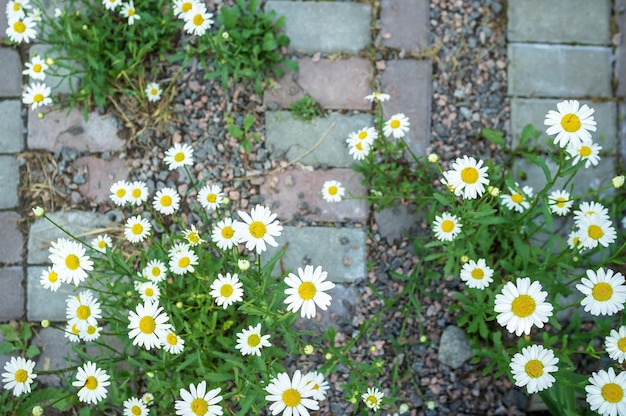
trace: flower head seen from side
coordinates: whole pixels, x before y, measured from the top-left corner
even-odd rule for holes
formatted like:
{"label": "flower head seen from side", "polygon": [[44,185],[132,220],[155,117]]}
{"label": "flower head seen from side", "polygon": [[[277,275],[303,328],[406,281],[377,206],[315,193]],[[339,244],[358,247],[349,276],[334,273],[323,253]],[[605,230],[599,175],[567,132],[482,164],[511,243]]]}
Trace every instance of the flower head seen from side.
{"label": "flower head seen from side", "polygon": [[378,133],[374,127],[365,127],[355,132],[351,133],[346,141],[349,144],[355,142],[366,143],[371,146],[378,137]]}
{"label": "flower head seen from side", "polygon": [[154,259],[149,261],[142,271],[142,275],[154,283],[158,283],[166,279],[166,275],[167,267],[163,261],[156,259]]}
{"label": "flower head seen from side", "polygon": [[100,235],[99,235],[90,242],[91,247],[92,247],[96,250],[102,253],[106,253],[108,247],[109,250],[112,246],[112,241],[111,237],[106,234],[102,234]]}
{"label": "flower head seen from side", "polygon": [[87,254],[84,246],[76,241],[63,238],[59,238],[56,242],[51,243],[49,259],[52,263],[55,270],[63,282],[72,283],[77,286],[88,277],[87,272],[93,270],[93,262]]}
{"label": "flower head seen from side", "polygon": [[191,10],[184,15],[185,22],[184,29],[188,34],[193,35],[200,36],[204,35],[214,22],[211,18],[213,14],[207,11],[203,4],[201,8],[200,6],[194,5]]}
{"label": "flower head seen from side", "polygon": [[146,416],[149,414],[149,410],[144,402],[140,399],[136,397],[133,397],[123,402],[124,410],[123,416]]}
{"label": "flower head seen from side", "polygon": [[483,290],[493,281],[492,276],[495,271],[486,265],[486,261],[482,258],[477,261],[471,260],[464,264],[460,273],[460,279],[466,282],[468,287]]}
{"label": "flower head seen from side", "polygon": [[385,122],[383,128],[383,132],[386,137],[392,136],[397,139],[402,138],[405,136],[409,129],[410,123],[408,118],[403,113],[399,113],[392,116],[389,120]]}
{"label": "flower head seen from side", "polygon": [[126,3],[122,3],[122,8],[121,6],[120,14],[124,17],[128,19],[128,25],[133,25],[136,19],[140,21],[141,17],[137,12],[135,8],[134,4],[132,0],[130,0],[130,1]]}
{"label": "flower head seen from side", "polygon": [[30,61],[25,64],[26,69],[22,73],[28,76],[32,79],[40,80],[44,80],[46,75],[45,72],[48,68],[46,61],[39,56],[33,56]]}
{"label": "flower head seen from side", "polygon": [[598,202],[592,201],[593,202],[584,201],[580,203],[580,204],[578,209],[574,211],[574,220],[576,225],[580,225],[580,223],[583,219],[587,217],[591,217],[595,215],[602,220],[610,220],[608,209]]}
{"label": "flower head seen from side", "polygon": [[158,102],[161,98],[162,91],[158,83],[154,82],[150,82],[152,83],[147,84],[146,88],[144,91],[149,102]]}
{"label": "flower head seen from side", "polygon": [[51,91],[50,87],[40,82],[35,83],[31,83],[23,93],[22,96],[22,102],[27,105],[31,105],[31,110],[35,110],[37,108],[41,106],[46,106],[52,104],[52,98],[50,98]]}
{"label": "flower head seen from side", "polygon": [[548,204],[551,212],[556,215],[563,216],[568,214],[574,202],[571,197],[568,191],[562,190],[554,190],[548,197]]}
{"label": "flower head seen from side", "polygon": [[533,324],[539,328],[543,328],[545,322],[552,316],[553,306],[549,303],[545,301],[547,294],[543,289],[539,282],[531,282],[530,278],[526,277],[524,278],[518,278],[515,284],[511,282],[507,282],[504,286],[501,293],[496,295],[494,311],[498,313],[497,318],[498,323],[509,331],[519,337],[522,333],[529,335]]}
{"label": "flower head seen from side", "polygon": [[588,379],[589,384],[585,386],[586,396],[586,400],[589,404],[592,411],[596,411],[603,416],[619,416],[626,415],[626,373],[621,372],[617,375],[612,367],[607,370],[601,370],[597,372],[593,372],[591,377]]}
{"label": "flower head seen from side", "polygon": [[272,378],[265,389],[268,394],[264,399],[272,403],[269,409],[272,415],[277,415],[282,413],[282,415],[305,416],[309,416],[309,410],[318,410],[319,406],[318,402],[312,398],[314,394],[311,383],[301,374],[300,370],[296,370],[291,379],[287,373],[279,373],[276,377]]}
{"label": "flower head seen from side", "polygon": [[104,6],[107,10],[114,11],[118,6],[122,5],[122,0],[102,0],[102,2]]}
{"label": "flower head seen from side", "polygon": [[24,18],[26,16],[26,12],[31,8],[30,0],[9,0],[6,6],[6,12],[7,20],[18,19]]}
{"label": "flower head seen from side", "polygon": [[366,406],[372,410],[376,411],[380,408],[382,399],[384,398],[384,394],[377,388],[369,387],[362,395],[361,397]]}
{"label": "flower head seen from side", "polygon": [[53,267],[49,266],[48,269],[43,269],[40,278],[40,283],[43,288],[56,292],[60,287],[62,282],[58,274]]}
{"label": "flower head seen from side", "polygon": [[163,349],[172,354],[180,354],[184,349],[184,340],[171,329],[166,332],[164,337],[161,340],[161,344]]}
{"label": "flower head seen from side", "polygon": [[98,322],[98,319],[102,318],[101,306],[97,299],[92,295],[91,291],[87,290],[85,291],[81,291],[78,296],[70,295],[66,301],[66,317],[70,325],[75,325],[79,330],[86,330],[88,326],[97,326]]}
{"label": "flower head seen from side", "polygon": [[558,111],[550,110],[546,116],[544,123],[548,127],[546,131],[547,135],[556,135],[554,139],[554,144],[564,149],[569,144],[577,145],[583,140],[591,140],[591,135],[590,131],[596,131],[596,122],[593,116],[594,110],[586,105],[581,106],[577,100],[565,100],[556,104]]}
{"label": "flower head seen from side", "polygon": [[284,301],[288,305],[287,310],[296,313],[299,309],[301,317],[309,319],[316,316],[316,306],[325,311],[331,303],[332,297],[325,292],[334,288],[336,284],[326,280],[327,276],[327,272],[322,270],[322,266],[318,266],[314,269],[312,265],[307,265],[304,269],[298,268],[298,274],[290,273],[284,280],[289,287],[284,291],[287,297]]}
{"label": "flower head seen from side", "polygon": [[500,197],[503,204],[510,210],[514,210],[519,213],[523,213],[526,209],[530,208],[530,204],[529,200],[533,199],[534,193],[533,188],[529,186],[525,186],[519,191],[509,187],[510,194],[501,194]]}
{"label": "flower head seen from side", "polygon": [[319,401],[325,400],[327,392],[330,387],[329,383],[321,372],[313,371],[308,373],[304,376],[307,381],[307,384],[310,384],[312,386],[313,394],[312,398]]}
{"label": "flower head seen from side", "polygon": [[103,370],[97,367],[95,363],[88,361],[83,366],[79,367],[76,376],[76,381],[73,382],[72,385],[79,388],[78,395],[79,401],[94,405],[107,397],[107,388],[110,384],[110,376]]}
{"label": "flower head seen from side", "polygon": [[217,209],[223,202],[224,198],[224,194],[220,185],[214,184],[207,184],[201,188],[198,194],[198,200],[201,205],[207,210],[212,211]]}
{"label": "flower head seen from side", "polygon": [[174,0],[173,12],[175,16],[184,20],[187,14],[195,7],[203,6],[203,3],[200,3],[196,0]]}
{"label": "flower head seen from side", "polygon": [[532,345],[522,349],[520,353],[515,354],[510,363],[510,368],[517,387],[526,387],[528,394],[533,394],[551,387],[555,379],[550,373],[557,371],[558,369],[556,365],[560,360],[554,356],[553,351],[540,345]]}
{"label": "flower head seen from side", "polygon": [[80,331],[76,325],[77,324],[73,324],[67,323],[64,332],[64,337],[69,339],[70,342],[78,342],[82,339],[79,337]]}
{"label": "flower head seen from side", "polygon": [[603,218],[597,215],[592,215],[590,216],[586,216],[577,224],[579,229],[581,241],[584,248],[592,249],[600,245],[606,248],[616,240],[616,231],[612,225],[611,221]]}
{"label": "flower head seen from side", "polygon": [[10,40],[16,43],[21,43],[23,42],[28,43],[36,38],[36,33],[35,29],[36,25],[36,21],[30,17],[24,17],[22,18],[16,18],[8,20],[8,26],[6,30],[6,33]]}
{"label": "flower head seen from side", "polygon": [[462,225],[457,217],[445,212],[440,215],[437,215],[433,223],[433,230],[437,239],[441,241],[453,241],[456,237],[461,231]]}
{"label": "flower head seen from side", "polygon": [[390,99],[390,95],[385,93],[379,92],[374,92],[371,94],[366,96],[364,99],[374,103],[374,101],[383,102],[387,101]]}
{"label": "flower head seen from side", "polygon": [[182,275],[191,272],[191,273],[195,271],[195,266],[198,265],[198,256],[187,246],[185,249],[172,253],[169,263],[169,268],[171,272],[177,275]]}
{"label": "flower head seen from side", "polygon": [[124,234],[126,239],[132,243],[139,243],[143,241],[147,238],[150,233],[151,225],[149,221],[139,215],[128,218],[125,224]]}
{"label": "flower head seen from side", "polygon": [[150,406],[150,405],[154,404],[154,395],[148,392],[145,392],[141,399],[143,403]]}
{"label": "flower head seen from side", "polygon": [[594,143],[590,139],[584,140],[577,144],[570,143],[566,149],[573,166],[577,165],[579,162],[584,161],[584,167],[588,168],[592,166],[597,166],[600,160],[600,152],[603,147],[596,143]]}
{"label": "flower head seen from side", "polygon": [[280,236],[283,228],[277,219],[277,213],[271,213],[269,208],[260,205],[256,205],[249,214],[243,211],[238,211],[239,216],[243,222],[237,222],[234,224],[236,233],[238,234],[241,242],[244,243],[246,248],[251,251],[255,250],[259,255],[267,249],[266,244],[275,247],[279,244],[275,241],[274,237]]}
{"label": "flower head seen from side", "polygon": [[166,331],[170,329],[171,325],[166,322],[170,319],[157,302],[145,302],[145,303],[137,305],[136,310],[129,312],[129,338],[133,341],[133,345],[138,345],[148,350],[161,347],[161,339],[166,335]]}
{"label": "flower head seen from side", "polygon": [[624,309],[624,303],[626,300],[626,286],[624,286],[625,279],[621,273],[608,269],[600,268],[596,271],[588,269],[586,272],[587,278],[581,278],[581,284],[576,284],[576,289],[580,291],[585,296],[581,302],[581,306],[583,306],[585,311],[590,313],[595,316],[604,315],[612,315]]}
{"label": "flower head seen from side", "polygon": [[261,356],[261,349],[264,347],[269,347],[272,345],[269,341],[270,335],[261,335],[261,324],[259,323],[254,328],[251,324],[248,329],[244,329],[239,333],[237,333],[237,343],[235,348],[241,351],[242,356],[249,355]]}
{"label": "flower head seen from side", "polygon": [[349,153],[355,160],[362,160],[369,155],[371,147],[370,143],[357,139],[353,139],[348,141],[348,145]]}
{"label": "flower head seen from side", "polygon": [[475,199],[483,195],[485,190],[485,186],[489,184],[489,180],[487,176],[488,167],[483,165],[483,161],[475,159],[466,155],[462,158],[458,158],[451,165],[452,169],[443,174],[447,184],[453,187],[455,195],[462,195],[464,199]]}
{"label": "flower head seen from side", "polygon": [[153,199],[153,206],[155,210],[164,215],[171,215],[176,212],[179,208],[180,204],[180,196],[176,190],[168,187],[165,187],[157,191]]}
{"label": "flower head seen from side", "polygon": [[212,241],[215,242],[218,247],[223,250],[227,250],[230,249],[240,242],[236,232],[233,221],[231,218],[226,217],[217,223],[214,228],[212,232],[211,237]]}
{"label": "flower head seen from side", "polygon": [[2,373],[2,381],[6,390],[12,389],[13,395],[17,397],[25,393],[31,393],[31,385],[37,376],[34,372],[35,362],[21,357],[12,357],[4,364],[4,373]]}
{"label": "flower head seen from side", "polygon": [[193,223],[189,228],[184,230],[183,232],[183,236],[190,246],[194,247],[206,242],[206,240],[202,239],[200,236],[199,232]]}
{"label": "flower head seen from side", "polygon": [[609,335],[605,339],[605,349],[611,359],[618,361],[620,364],[626,361],[626,326],[621,326],[618,330],[612,329]]}
{"label": "flower head seen from side", "polygon": [[193,150],[191,146],[187,144],[176,143],[173,147],[169,148],[165,153],[164,161],[168,166],[169,170],[173,170],[180,167],[192,165],[193,163]]}
{"label": "flower head seen from side", "polygon": [[210,285],[211,290],[209,293],[214,299],[217,305],[221,306],[225,309],[232,304],[243,300],[243,285],[240,281],[236,273],[232,275],[230,273],[226,273],[226,277],[218,273],[218,278]]}
{"label": "flower head seen from side", "polygon": [[177,400],[175,403],[176,415],[183,416],[219,416],[223,414],[222,407],[218,403],[223,399],[219,394],[222,388],[218,388],[207,391],[206,382],[203,380],[196,386],[192,384],[189,385],[189,391],[183,388],[180,389],[180,395],[182,400]]}
{"label": "flower head seen from side", "polygon": [[129,201],[130,187],[130,183],[123,180],[119,180],[112,184],[110,188],[110,199],[118,206],[123,206]]}
{"label": "flower head seen from side", "polygon": [[345,195],[345,189],[339,181],[334,180],[331,180],[324,182],[321,192],[324,200],[330,203],[340,202]]}
{"label": "flower head seen from side", "polygon": [[569,233],[567,241],[569,248],[573,250],[580,250],[580,251],[584,250],[584,249],[580,235],[580,230],[574,230]]}

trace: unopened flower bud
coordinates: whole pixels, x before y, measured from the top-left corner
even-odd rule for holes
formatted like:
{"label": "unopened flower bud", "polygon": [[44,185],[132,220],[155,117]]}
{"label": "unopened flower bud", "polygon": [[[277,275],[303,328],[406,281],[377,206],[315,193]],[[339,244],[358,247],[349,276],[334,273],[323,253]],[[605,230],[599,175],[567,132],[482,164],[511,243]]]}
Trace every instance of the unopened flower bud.
{"label": "unopened flower bud", "polygon": [[229,39],[229,33],[225,31],[222,34],[222,38],[225,40]]}
{"label": "unopened flower bud", "polygon": [[228,197],[224,197],[222,202],[225,206],[226,205],[230,204],[230,199]]}
{"label": "unopened flower bud", "polygon": [[469,257],[465,255],[462,255],[460,259],[462,263],[467,263],[469,261]]}
{"label": "unopened flower bud", "polygon": [[376,353],[377,349],[375,345],[371,345],[369,348],[370,352],[374,353],[375,351]]}
{"label": "unopened flower bud", "polygon": [[48,328],[50,325],[50,321],[47,319],[45,319],[41,321],[41,324],[42,328]]}
{"label": "unopened flower bud", "polygon": [[425,343],[428,339],[427,336],[423,335],[421,336],[420,337],[420,341],[421,343]]}
{"label": "unopened flower bud", "polygon": [[32,410],[32,415],[35,416],[42,416],[44,412],[44,409],[40,406],[34,406]]}
{"label": "unopened flower bud", "polygon": [[305,344],[304,350],[303,348],[305,354],[309,355],[313,353],[314,352],[314,348],[313,345],[309,344],[307,344],[306,346]]}
{"label": "unopened flower bud", "polygon": [[45,211],[43,207],[39,206],[33,208],[33,212],[36,217],[40,218],[44,216],[45,215]]}
{"label": "unopened flower bud", "polygon": [[238,266],[241,271],[244,272],[248,270],[250,266],[250,262],[246,259],[239,259],[238,262]]}
{"label": "unopened flower bud", "polygon": [[325,355],[325,359],[328,360],[332,359],[333,357],[334,356],[330,353],[326,353]]}
{"label": "unopened flower bud", "polygon": [[434,410],[436,406],[436,403],[433,401],[428,401],[427,404],[427,409],[432,410]]}
{"label": "unopened flower bud", "polygon": [[404,413],[408,412],[410,409],[408,404],[404,403],[399,406],[399,411],[401,414]]}
{"label": "unopened flower bud", "polygon": [[488,186],[487,191],[488,189],[489,194],[494,197],[498,197],[500,193],[500,189],[498,187]]}
{"label": "unopened flower bud", "polygon": [[613,187],[617,189],[617,188],[621,188],[624,184],[625,180],[625,176],[624,175],[620,175],[614,177],[611,182]]}
{"label": "unopened flower bud", "polygon": [[55,64],[55,60],[51,57],[47,57],[45,61],[48,66],[51,66]]}
{"label": "unopened flower bud", "polygon": [[438,162],[439,160],[438,154],[432,153],[428,155],[428,161],[433,164]]}
{"label": "unopened flower bud", "polygon": [[175,308],[182,309],[184,305],[183,306],[183,302],[179,301],[178,301],[175,306],[177,307]]}
{"label": "unopened flower bud", "polygon": [[88,26],[87,25],[83,25],[82,28],[84,31],[88,30]]}
{"label": "unopened flower bud", "polygon": [[146,375],[150,378],[154,378],[154,373],[150,371],[145,373],[147,374]]}

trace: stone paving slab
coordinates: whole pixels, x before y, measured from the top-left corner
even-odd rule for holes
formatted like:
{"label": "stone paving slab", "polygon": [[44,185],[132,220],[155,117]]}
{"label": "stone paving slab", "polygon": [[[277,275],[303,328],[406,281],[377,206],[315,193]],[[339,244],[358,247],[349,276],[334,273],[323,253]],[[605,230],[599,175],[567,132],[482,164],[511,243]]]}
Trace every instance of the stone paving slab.
{"label": "stone paving slab", "polygon": [[113,183],[120,180],[128,180],[129,167],[125,159],[117,158],[106,160],[102,158],[87,156],[76,159],[73,163],[76,172],[86,172],[85,178],[86,180],[84,184],[79,185],[78,189],[81,195],[86,198],[91,199],[96,203],[109,201],[110,188]]}
{"label": "stone paving slab", "polygon": [[[75,344],[69,343],[62,330],[54,328],[46,328],[38,331],[33,341],[34,345],[38,346],[42,352],[37,358],[35,367],[35,371],[53,371],[69,367],[70,363],[67,358],[78,359],[77,355],[71,347]],[[60,374],[48,374],[46,375],[39,375],[36,380],[40,383],[50,386],[57,387],[64,385],[63,380]],[[73,378],[73,372],[65,373],[65,377]]]}
{"label": "stone paving slab", "polygon": [[[362,184],[363,176],[351,169],[334,168],[336,169],[310,171],[292,170],[269,176],[259,190],[264,199],[264,204],[271,207],[272,211],[277,213],[281,221],[288,221],[294,218],[312,221],[322,221],[339,222],[350,221],[363,222],[367,220],[369,211],[367,201],[363,198],[367,196],[367,189]],[[346,188],[346,197],[351,196],[362,199],[346,199],[338,203],[328,203],[321,197],[321,190],[326,180],[338,180]]]}
{"label": "stone paving slab", "polygon": [[620,151],[622,164],[621,169],[617,169],[622,174],[626,172],[626,102],[619,103],[618,110],[619,114],[618,119],[618,136],[620,139]]}
{"label": "stone paving slab", "polygon": [[36,322],[47,319],[53,322],[62,322],[66,320],[66,301],[69,295],[75,294],[80,290],[73,285],[64,283],[56,292],[43,288],[40,283],[41,274],[43,270],[47,270],[48,266],[33,266],[27,268],[26,301],[26,308],[27,320]]}
{"label": "stone paving slab", "polygon": [[419,60],[405,59],[407,60],[388,61],[381,80],[382,90],[391,95],[391,99],[384,103],[384,114],[385,120],[397,113],[403,113],[410,119],[410,130],[405,138],[411,150],[417,155],[424,155],[430,141],[432,82],[431,78],[432,64],[430,60]]}
{"label": "stone paving slab", "polygon": [[21,114],[22,104],[20,100],[8,100],[4,101],[0,101],[0,125],[2,128],[0,131],[0,152],[5,153],[16,153],[21,152],[24,148],[24,125]]}
{"label": "stone paving slab", "polygon": [[535,97],[612,97],[611,81],[612,67],[611,63],[612,57],[611,49],[597,46],[578,46],[535,44],[523,44],[509,43],[508,48],[508,95],[514,96]]}
{"label": "stone paving slab", "polygon": [[2,295],[2,300],[0,303],[0,322],[23,318],[24,314],[24,303],[25,303],[23,283],[24,279],[22,267],[19,266],[0,267],[0,292]]}
{"label": "stone paving slab", "polygon": [[67,116],[67,110],[55,110],[47,113],[44,119],[33,116],[28,117],[28,129],[27,144],[29,149],[40,149],[54,151],[67,147],[87,152],[117,151],[123,149],[124,141],[117,136],[117,122],[111,114],[101,115],[95,112],[89,113],[89,118],[86,122],[83,117],[82,109],[74,108]]}
{"label": "stone paving slab", "polygon": [[18,228],[18,223],[20,216],[17,212],[5,211],[0,213],[0,263],[10,264],[14,263],[18,263],[22,261],[22,255],[24,238]]}
{"label": "stone paving slab", "polygon": [[626,97],[626,0],[616,0],[615,10],[621,10],[621,13],[617,13],[616,20],[615,22],[618,30],[619,35],[618,44],[615,52],[616,54],[615,73],[618,85],[616,90],[615,95],[619,97]]}
{"label": "stone paving slab", "polygon": [[383,45],[392,48],[400,49],[412,53],[418,53],[427,49],[429,45],[429,29],[430,25],[429,20],[430,6],[428,0],[382,0],[381,6],[380,19],[381,26],[380,30]]}
{"label": "stone paving slab", "polygon": [[363,98],[371,93],[373,70],[369,61],[363,58],[353,57],[348,59],[334,60],[323,59],[316,62],[309,58],[298,59],[299,66],[298,85],[320,104],[323,108],[332,109],[371,110],[371,103]]}
{"label": "stone paving slab", "polygon": [[357,114],[351,115],[332,113],[322,118],[318,118],[309,123],[304,121],[297,120],[287,111],[266,111],[265,116],[266,143],[274,154],[285,152],[288,160],[292,161],[309,151],[328,130],[329,132],[321,144],[300,160],[301,163],[320,167],[349,167],[355,162],[347,150],[346,140],[350,133],[366,127],[372,126],[374,121],[370,114]]}
{"label": "stone paving slab", "polygon": [[357,288],[351,285],[345,285],[337,283],[333,289],[327,292],[332,298],[331,303],[326,311],[318,309],[315,317],[308,319],[299,317],[293,326],[297,329],[301,329],[307,331],[315,331],[322,334],[325,333],[328,327],[332,326],[339,331],[351,332],[353,330],[352,319],[355,314],[355,299],[359,297],[359,292]]}
{"label": "stone paving slab", "polygon": [[267,109],[272,110],[287,109],[294,102],[304,97],[305,93],[303,89],[296,83],[295,77],[298,75],[290,71],[286,71],[285,75],[280,79],[275,81],[267,88],[263,91],[263,104]]}
{"label": "stone paving slab", "polygon": [[[511,98],[511,119],[510,117],[512,140],[512,146],[518,146],[523,129],[527,124],[531,124],[542,133],[538,140],[533,142],[544,150],[549,147],[546,143],[552,143],[554,136],[549,136],[545,133],[547,126],[544,125],[545,117],[549,110],[557,110],[556,104],[562,100],[558,99],[543,99],[533,98],[529,99],[519,98]],[[581,105],[586,104],[595,110],[594,117],[597,124],[597,131],[592,133],[592,139],[603,146],[603,152],[610,152],[615,153],[617,150],[617,105],[613,102],[593,102],[585,100],[580,100]]]}
{"label": "stone paving slab", "polygon": [[13,156],[0,155],[0,178],[3,178],[0,182],[0,209],[9,209],[16,208],[19,204],[18,194],[17,189],[20,183],[19,170],[19,166],[15,157]]}
{"label": "stone paving slab", "polygon": [[[74,91],[78,91],[80,87],[80,79],[78,76],[70,75],[70,70],[56,65],[49,69],[47,72],[45,81],[46,85],[51,87],[53,94],[70,94]],[[51,45],[41,44],[36,44],[30,47],[29,54],[31,57],[36,55],[45,59],[49,57],[58,60],[63,57],[57,52],[50,52]],[[78,63],[74,63],[73,67],[78,67]],[[67,60],[65,60],[65,65],[69,64]]]}
{"label": "stone paving slab", "polygon": [[[21,97],[22,91],[22,64],[18,53],[16,50],[7,48],[0,48],[0,97]],[[5,14],[3,9],[0,14]]]}
{"label": "stone paving slab", "polygon": [[516,0],[508,3],[507,10],[508,18],[507,37],[510,42],[568,43],[598,45],[608,45],[610,41],[610,24],[612,0]]}
{"label": "stone paving slab", "polygon": [[418,232],[416,228],[420,223],[424,214],[417,212],[416,206],[412,205],[407,205],[396,203],[394,207],[388,208],[381,211],[375,211],[374,215],[375,221],[378,227],[378,233],[390,242],[407,235],[414,235]]}
{"label": "stone paving slab", "polygon": [[291,41],[289,49],[305,52],[340,52],[357,53],[370,43],[370,25],[372,12],[370,6],[362,3],[342,2],[285,1],[271,0],[265,4],[265,11],[275,10],[278,16],[286,16],[286,33]]}
{"label": "stone paving slab", "polygon": [[298,267],[303,267],[309,264],[315,267],[320,265],[328,274],[328,279],[336,283],[355,283],[365,278],[367,273],[365,263],[366,249],[366,230],[362,228],[324,227],[311,227],[301,228],[293,226],[284,226],[281,236],[276,238],[279,247],[268,247],[268,251],[262,255],[262,261],[266,262],[279,252],[282,247],[288,245],[282,260],[285,269],[281,271],[279,263],[274,270],[272,275],[284,277],[289,270],[297,273]]}
{"label": "stone paving slab", "polygon": [[[94,212],[82,211],[47,212],[47,215],[50,218],[75,236],[81,238],[86,241],[90,241],[101,228],[109,228],[111,227],[120,228],[123,226],[110,220],[106,215]],[[50,243],[61,237],[68,238],[68,236],[44,218],[38,218],[31,226],[29,231],[27,247],[28,251],[27,261],[29,265],[50,265],[48,258],[49,254]]]}
{"label": "stone paving slab", "polygon": [[[7,16],[4,9],[3,8],[1,9],[2,13],[0,13],[0,39],[8,38],[7,37],[6,31],[8,27],[8,23]],[[0,368],[2,367],[1,365]]]}

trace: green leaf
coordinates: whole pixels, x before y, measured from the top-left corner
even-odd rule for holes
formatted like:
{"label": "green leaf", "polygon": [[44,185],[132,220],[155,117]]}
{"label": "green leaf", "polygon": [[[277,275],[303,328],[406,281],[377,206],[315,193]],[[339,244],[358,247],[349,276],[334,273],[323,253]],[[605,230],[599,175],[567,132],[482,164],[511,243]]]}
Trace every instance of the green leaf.
{"label": "green leaf", "polygon": [[499,146],[503,147],[507,146],[504,140],[504,133],[500,131],[484,128],[483,128],[481,132],[482,137]]}
{"label": "green leaf", "polygon": [[545,161],[542,157],[537,156],[533,154],[528,153],[524,153],[523,155],[525,159],[541,168],[544,174],[546,180],[549,184],[551,181],[551,176],[550,171]]}
{"label": "green leaf", "polygon": [[226,128],[229,134],[234,137],[240,139],[243,137],[243,132],[238,126],[234,125],[227,125]]}
{"label": "green leaf", "polygon": [[255,116],[252,114],[248,114],[244,119],[243,123],[244,131],[249,131],[251,127],[252,127],[255,121]]}
{"label": "green leaf", "polygon": [[29,358],[33,358],[39,355],[40,355],[41,352],[39,348],[35,345],[31,345],[27,348],[26,352],[26,356]]}

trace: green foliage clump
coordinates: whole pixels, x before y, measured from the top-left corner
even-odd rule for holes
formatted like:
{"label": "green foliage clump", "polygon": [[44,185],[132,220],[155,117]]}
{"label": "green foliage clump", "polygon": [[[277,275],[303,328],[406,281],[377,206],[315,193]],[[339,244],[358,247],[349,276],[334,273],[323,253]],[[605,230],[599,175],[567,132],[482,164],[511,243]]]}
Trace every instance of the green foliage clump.
{"label": "green foliage clump", "polygon": [[300,120],[310,122],[316,118],[325,115],[319,103],[313,98],[306,94],[305,96],[296,101],[291,104],[289,108],[294,118]]}

